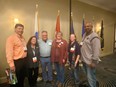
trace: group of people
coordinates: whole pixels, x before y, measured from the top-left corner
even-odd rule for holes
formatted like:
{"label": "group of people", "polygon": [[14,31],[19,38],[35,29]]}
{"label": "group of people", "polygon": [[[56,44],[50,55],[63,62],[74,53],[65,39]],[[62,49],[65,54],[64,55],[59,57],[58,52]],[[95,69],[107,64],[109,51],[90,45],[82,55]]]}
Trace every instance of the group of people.
{"label": "group of people", "polygon": [[76,39],[76,35],[75,34],[71,34],[69,43],[68,45],[67,41],[62,38],[63,37],[63,33],[61,32],[57,32],[53,41],[49,39],[48,40],[48,35],[47,31],[42,31],[41,34],[41,39],[38,39],[34,36],[33,36],[28,40],[27,44],[22,34],[23,34],[24,29],[24,25],[20,24],[16,24],[15,27],[15,34],[14,34],[9,37],[8,38],[6,42],[6,55],[7,61],[9,65],[11,70],[16,72],[16,75],[18,82],[16,85],[11,85],[11,87],[24,87],[24,80],[26,75],[27,75],[30,87],[36,87],[39,70],[39,63],[41,63],[42,75],[42,76],[44,83],[49,83],[53,84],[53,77],[52,72],[53,74],[52,64],[54,64],[56,72],[57,72],[56,83],[56,84],[58,87],[62,87],[63,84],[65,79],[64,77],[65,69],[65,65],[68,59],[70,63],[70,67],[74,69],[74,71],[72,74],[75,80],[75,84],[76,82],[78,84],[80,80],[79,77],[79,60],[82,60],[84,70],[85,70],[87,77],[89,85],[89,87],[96,87],[96,66],[99,61],[100,41],[98,36],[97,35],[97,34],[92,31],[92,27],[93,27],[91,22],[86,22],[85,25],[85,33],[82,40],[81,44],[78,43]]}

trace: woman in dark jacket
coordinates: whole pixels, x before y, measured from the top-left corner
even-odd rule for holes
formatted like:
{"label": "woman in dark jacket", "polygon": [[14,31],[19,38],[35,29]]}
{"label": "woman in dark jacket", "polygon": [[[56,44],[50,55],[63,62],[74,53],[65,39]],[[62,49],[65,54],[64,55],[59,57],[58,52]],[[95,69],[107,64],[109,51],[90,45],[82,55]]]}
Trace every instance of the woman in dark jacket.
{"label": "woman in dark jacket", "polygon": [[32,36],[29,40],[27,44],[27,60],[28,74],[28,78],[30,87],[32,87],[36,85],[38,76],[38,71],[39,67],[38,69],[39,65],[39,59],[40,55],[38,41],[37,43],[37,38],[34,36]]}
{"label": "woman in dark jacket", "polygon": [[80,51],[80,47],[77,41],[76,42],[76,38],[75,34],[71,34],[70,37],[70,41],[68,50],[69,54],[69,60],[72,71],[72,74],[75,80],[75,84],[78,84],[79,82],[79,75],[78,77],[79,69],[79,65]]}

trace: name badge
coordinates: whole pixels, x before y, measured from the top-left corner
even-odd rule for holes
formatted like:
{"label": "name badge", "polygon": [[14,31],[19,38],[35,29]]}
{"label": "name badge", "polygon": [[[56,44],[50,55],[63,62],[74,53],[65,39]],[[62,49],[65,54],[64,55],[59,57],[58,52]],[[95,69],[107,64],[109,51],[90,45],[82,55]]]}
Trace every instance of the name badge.
{"label": "name badge", "polygon": [[51,46],[52,44],[52,42],[47,43]]}
{"label": "name badge", "polygon": [[34,63],[37,62],[37,57],[33,57],[33,61]]}
{"label": "name badge", "polygon": [[64,44],[62,41],[61,44]]}
{"label": "name badge", "polygon": [[75,50],[75,48],[73,47],[71,47],[70,52],[74,52]]}
{"label": "name badge", "polygon": [[83,42],[81,42],[80,44],[82,47],[83,43]]}
{"label": "name badge", "polygon": [[70,50],[73,51],[76,49],[72,47]]}

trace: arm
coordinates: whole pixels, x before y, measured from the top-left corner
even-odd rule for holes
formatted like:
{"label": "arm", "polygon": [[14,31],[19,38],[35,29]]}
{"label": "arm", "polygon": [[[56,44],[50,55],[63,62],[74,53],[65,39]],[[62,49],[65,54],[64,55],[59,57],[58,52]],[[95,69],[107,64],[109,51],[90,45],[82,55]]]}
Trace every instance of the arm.
{"label": "arm", "polygon": [[76,50],[75,51],[77,56],[75,62],[75,67],[76,67],[79,60],[81,54],[80,51],[80,47],[77,41],[76,46]]}
{"label": "arm", "polygon": [[54,55],[55,45],[55,39],[52,43],[51,50],[51,61],[54,62],[55,54]]}
{"label": "arm", "polygon": [[12,38],[8,38],[6,42],[6,55],[7,61],[10,67],[10,69],[15,71],[15,69],[13,57],[13,43]]}
{"label": "arm", "polygon": [[96,38],[92,40],[92,44],[93,56],[91,62],[92,60],[91,67],[95,67],[98,62],[100,53],[100,40],[97,38]]}
{"label": "arm", "polygon": [[75,67],[76,67],[80,57],[80,55],[77,55],[77,57],[75,63]]}
{"label": "arm", "polygon": [[68,44],[65,40],[65,54],[63,59],[63,63],[65,63],[67,59],[68,55]]}

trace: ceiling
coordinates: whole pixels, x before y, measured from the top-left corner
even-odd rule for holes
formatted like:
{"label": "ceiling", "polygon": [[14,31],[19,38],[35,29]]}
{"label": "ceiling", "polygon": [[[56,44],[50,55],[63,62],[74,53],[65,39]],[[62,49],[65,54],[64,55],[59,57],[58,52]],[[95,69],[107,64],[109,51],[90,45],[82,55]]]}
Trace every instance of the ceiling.
{"label": "ceiling", "polygon": [[80,0],[78,1],[83,2],[94,6],[99,7],[103,9],[111,11],[116,13],[116,0]]}

